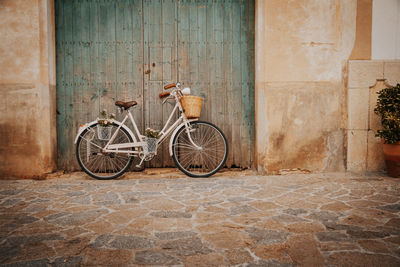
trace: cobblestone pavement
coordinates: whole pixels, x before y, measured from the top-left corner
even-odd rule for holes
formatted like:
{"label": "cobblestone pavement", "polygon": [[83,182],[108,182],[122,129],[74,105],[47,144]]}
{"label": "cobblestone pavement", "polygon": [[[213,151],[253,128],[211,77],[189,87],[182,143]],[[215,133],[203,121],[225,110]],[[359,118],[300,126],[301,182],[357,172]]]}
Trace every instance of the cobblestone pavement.
{"label": "cobblestone pavement", "polygon": [[217,175],[208,179],[174,178],[150,178],[130,179],[136,175],[131,174],[119,180],[105,181],[94,180],[80,173],[42,181],[30,180],[0,180],[0,265],[11,266],[125,266],[148,265],[207,266],[324,266],[400,266],[400,180],[376,175],[363,177],[344,173],[287,175],[281,176],[241,176]]}

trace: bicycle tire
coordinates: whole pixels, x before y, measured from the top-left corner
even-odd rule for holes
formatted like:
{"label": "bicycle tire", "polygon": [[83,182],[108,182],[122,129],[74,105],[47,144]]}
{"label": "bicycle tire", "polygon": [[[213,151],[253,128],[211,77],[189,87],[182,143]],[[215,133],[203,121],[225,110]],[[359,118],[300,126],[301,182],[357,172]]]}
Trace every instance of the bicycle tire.
{"label": "bicycle tire", "polygon": [[[200,121],[196,121],[191,123],[190,124],[192,129],[191,136],[195,144],[202,147],[203,149],[199,150],[192,145],[188,138],[186,132],[185,134],[186,127],[182,126],[174,137],[172,149],[173,155],[173,159],[176,165],[182,172],[191,177],[200,178],[208,177],[214,174],[223,167],[226,161],[228,153],[228,146],[225,135],[223,133],[218,127],[211,123]],[[213,141],[209,139],[214,137],[217,139]]]}
{"label": "bicycle tire", "polygon": [[[123,165],[123,166],[117,173],[107,172],[107,170],[104,170],[104,175],[99,175],[90,170],[89,171],[89,167],[87,163],[81,159],[81,155],[80,150],[81,147],[83,142],[88,142],[84,138],[88,132],[90,128],[86,128],[82,133],[78,139],[76,147],[76,156],[79,164],[83,171],[92,177],[96,179],[103,180],[115,179],[122,175],[128,170],[131,165],[133,160],[133,156],[130,156],[126,154],[126,158],[129,159]],[[125,136],[128,140],[123,140],[129,142],[133,142],[133,140],[129,133],[123,128],[121,126],[120,130]],[[98,123],[97,123],[93,125],[92,124],[91,129],[96,129],[98,125]],[[118,127],[118,125],[116,124],[112,124],[111,127]],[[112,175],[107,175],[105,174],[109,173]],[[111,159],[111,152],[109,156]],[[97,132],[93,134],[97,135]],[[134,148],[131,149],[134,150]],[[106,142],[108,141],[103,141]]]}

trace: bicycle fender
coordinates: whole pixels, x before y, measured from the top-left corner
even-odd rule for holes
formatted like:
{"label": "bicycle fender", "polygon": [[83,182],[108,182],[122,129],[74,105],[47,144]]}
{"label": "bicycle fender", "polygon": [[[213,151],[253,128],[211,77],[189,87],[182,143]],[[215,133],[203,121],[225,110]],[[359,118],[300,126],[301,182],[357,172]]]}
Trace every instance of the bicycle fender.
{"label": "bicycle fender", "polygon": [[[173,140],[174,140],[176,133],[177,135],[178,130],[185,126],[185,125],[183,122],[177,127],[176,128],[172,134],[169,141],[169,153],[172,158],[173,153],[172,150]],[[188,122],[198,121],[198,119],[189,119]]]}
{"label": "bicycle fender", "polygon": [[[97,123],[97,119],[96,121],[91,121],[93,122],[86,123],[83,125],[78,129],[78,132],[75,138],[74,143],[75,144],[77,143],[78,139],[84,130],[85,130],[89,127]],[[136,138],[132,131],[126,125],[122,125],[122,129],[123,127],[131,136],[136,143]],[[121,123],[117,121],[113,120],[115,121],[112,122],[118,125],[121,125]]]}

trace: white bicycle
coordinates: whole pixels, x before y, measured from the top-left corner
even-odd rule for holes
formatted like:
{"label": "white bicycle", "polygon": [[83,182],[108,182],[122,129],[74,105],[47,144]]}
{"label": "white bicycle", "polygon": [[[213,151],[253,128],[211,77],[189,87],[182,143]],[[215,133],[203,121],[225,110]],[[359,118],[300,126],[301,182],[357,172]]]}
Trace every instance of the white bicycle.
{"label": "white bicycle", "polygon": [[[149,138],[141,134],[129,109],[138,103],[134,101],[127,102],[115,101],[121,112],[126,111],[126,115],[121,122],[113,120],[108,127],[103,128],[97,120],[80,126],[75,140],[77,160],[84,171],[91,176],[97,179],[113,179],[120,176],[129,169],[134,157],[139,157],[141,160],[137,167],[141,166],[143,162],[151,160],[157,153],[157,147],[172,133],[169,143],[169,153],[178,168],[187,175],[193,177],[208,177],[214,174],[224,166],[228,152],[228,144],[222,131],[211,123],[200,121],[196,118],[192,119],[187,118],[181,103],[182,96],[190,93],[190,88],[181,89],[180,83],[165,85],[165,90],[172,89],[171,91],[161,93],[159,98],[165,98],[163,103],[170,99],[175,100],[176,104],[163,128],[159,133],[157,138]],[[124,123],[130,118],[136,135]],[[172,123],[172,116],[178,111],[180,115],[178,119]],[[104,138],[101,132],[105,128],[109,131]]]}

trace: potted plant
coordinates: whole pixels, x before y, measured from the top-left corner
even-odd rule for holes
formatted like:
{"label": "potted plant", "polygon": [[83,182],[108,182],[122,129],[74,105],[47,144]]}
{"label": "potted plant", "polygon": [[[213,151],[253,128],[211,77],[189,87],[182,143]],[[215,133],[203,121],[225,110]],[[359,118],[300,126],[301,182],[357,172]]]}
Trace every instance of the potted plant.
{"label": "potted plant", "polygon": [[388,175],[394,177],[400,177],[400,84],[398,84],[394,87],[389,87],[377,92],[378,96],[377,104],[374,110],[376,114],[380,116],[381,119],[382,129],[377,131],[376,136],[381,137],[386,166]]}

